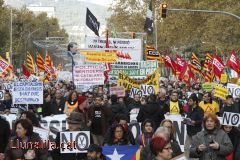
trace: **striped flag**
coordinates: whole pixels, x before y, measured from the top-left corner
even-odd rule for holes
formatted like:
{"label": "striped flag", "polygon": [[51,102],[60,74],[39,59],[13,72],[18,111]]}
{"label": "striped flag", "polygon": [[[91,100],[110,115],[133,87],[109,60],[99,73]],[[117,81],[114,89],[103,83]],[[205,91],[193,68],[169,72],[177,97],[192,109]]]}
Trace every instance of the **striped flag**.
{"label": "striped flag", "polygon": [[44,66],[46,74],[46,77],[48,77],[48,79],[55,78],[57,78],[55,71],[55,66],[54,68],[53,61],[51,59],[50,54],[49,56],[48,52],[46,52],[45,61],[45,65]]}
{"label": "striped flag", "polygon": [[40,72],[44,72],[45,71],[44,66],[45,63],[41,55],[39,55],[41,54],[37,52],[37,60],[36,58],[37,67]]}
{"label": "striped flag", "polygon": [[11,65],[5,60],[0,56],[0,78],[4,78],[7,74],[11,72],[12,69],[13,71],[13,66]]}
{"label": "striped flag", "polygon": [[26,61],[26,67],[27,67],[29,72],[31,73],[35,73],[35,71],[34,62],[32,57],[30,53],[28,51]]}
{"label": "striped flag", "polygon": [[160,63],[158,64],[164,64],[164,61],[160,54],[154,47],[147,45],[146,48],[146,60],[156,60]]}
{"label": "striped flag", "polygon": [[212,67],[212,60],[213,60],[212,56],[208,53],[207,52],[206,57],[204,63],[203,70],[205,74],[204,73],[204,78],[206,82],[212,82],[213,78]]}
{"label": "striped flag", "polygon": [[201,64],[198,58],[195,54],[196,53],[192,53],[192,56],[190,62],[190,70],[193,72],[198,74],[203,77]]}

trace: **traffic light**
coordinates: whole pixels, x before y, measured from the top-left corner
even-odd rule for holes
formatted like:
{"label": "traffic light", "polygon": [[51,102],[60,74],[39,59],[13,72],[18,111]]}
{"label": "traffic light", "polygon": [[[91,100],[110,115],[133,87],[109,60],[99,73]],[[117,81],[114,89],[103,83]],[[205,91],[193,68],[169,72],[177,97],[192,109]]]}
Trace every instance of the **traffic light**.
{"label": "traffic light", "polygon": [[136,37],[136,33],[134,32],[132,32],[132,39],[135,39]]}
{"label": "traffic light", "polygon": [[166,18],[167,14],[167,5],[168,4],[164,3],[162,4],[161,5],[161,9],[162,13],[161,11],[161,16],[162,18]]}

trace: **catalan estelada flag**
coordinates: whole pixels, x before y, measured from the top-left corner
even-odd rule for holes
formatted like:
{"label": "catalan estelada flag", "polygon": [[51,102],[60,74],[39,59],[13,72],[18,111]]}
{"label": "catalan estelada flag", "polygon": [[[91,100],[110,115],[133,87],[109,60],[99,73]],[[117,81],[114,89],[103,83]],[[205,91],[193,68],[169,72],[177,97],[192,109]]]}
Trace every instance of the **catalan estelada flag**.
{"label": "catalan estelada flag", "polygon": [[13,68],[13,66],[11,65],[5,60],[0,56],[0,78],[4,78],[9,72],[10,74],[10,72]]}
{"label": "catalan estelada flag", "polygon": [[[103,152],[102,152],[105,156],[107,160],[139,160],[141,156],[136,157],[138,156],[135,154],[139,154],[137,153],[139,148],[139,146],[103,146]],[[139,157],[139,159],[137,159],[138,157]]]}
{"label": "catalan estelada flag", "polygon": [[27,67],[29,72],[31,73],[35,73],[35,70],[34,63],[32,55],[28,52],[27,54],[26,61],[26,67]]}
{"label": "catalan estelada flag", "polygon": [[41,55],[39,55],[41,54],[37,52],[37,56],[36,61],[37,67],[40,72],[44,72],[45,70],[44,65],[45,63]]}

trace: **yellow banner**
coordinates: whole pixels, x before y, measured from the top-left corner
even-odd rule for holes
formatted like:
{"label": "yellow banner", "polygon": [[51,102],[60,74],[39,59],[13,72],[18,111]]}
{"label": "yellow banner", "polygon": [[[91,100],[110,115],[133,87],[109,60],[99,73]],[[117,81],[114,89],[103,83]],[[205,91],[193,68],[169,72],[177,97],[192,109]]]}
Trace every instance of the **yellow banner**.
{"label": "yellow banner", "polygon": [[159,69],[156,69],[152,75],[147,76],[147,78],[143,80],[139,81],[133,79],[123,73],[119,73],[118,82],[118,86],[124,86],[126,91],[127,90],[130,91],[132,87],[136,88],[140,88],[141,85],[154,85],[155,92],[158,93],[159,91]]}
{"label": "yellow banner", "polygon": [[223,100],[226,100],[226,96],[228,95],[228,89],[220,86],[215,86],[215,89],[214,96],[219,98]]}
{"label": "yellow banner", "polygon": [[86,61],[91,62],[100,62],[111,63],[115,62],[117,58],[116,53],[117,52],[102,52],[92,51],[88,51],[86,52],[80,52],[86,57]]}

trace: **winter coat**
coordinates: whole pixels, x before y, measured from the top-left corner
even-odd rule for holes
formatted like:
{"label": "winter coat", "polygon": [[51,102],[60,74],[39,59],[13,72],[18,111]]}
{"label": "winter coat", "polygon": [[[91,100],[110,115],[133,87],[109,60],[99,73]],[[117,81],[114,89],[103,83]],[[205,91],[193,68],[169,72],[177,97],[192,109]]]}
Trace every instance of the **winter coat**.
{"label": "winter coat", "polygon": [[0,115],[0,132],[1,130],[0,135],[0,145],[1,143],[0,148],[0,153],[4,153],[6,146],[7,146],[10,135],[10,126],[9,122],[2,117]]}
{"label": "winter coat", "polygon": [[144,120],[149,119],[153,120],[155,122],[155,126],[159,126],[161,122],[164,118],[164,113],[162,109],[161,108],[158,103],[149,103],[147,104],[142,106],[139,111],[137,118],[137,121],[140,122],[144,122]]}
{"label": "winter coat", "polygon": [[[41,149],[36,148],[32,148],[26,149],[28,148],[22,149],[18,148],[14,149],[13,147],[16,147],[20,145],[17,145],[17,139],[18,139],[15,135],[14,138],[13,136],[9,142],[9,143],[5,152],[5,160],[21,159],[25,159],[24,154],[29,150],[34,150],[35,154],[35,156],[34,160],[46,160],[47,158],[47,154],[48,152],[46,148],[39,148]],[[33,143],[37,142],[42,143],[41,140],[40,136],[36,133],[33,133],[33,135],[29,136],[29,141],[27,142],[31,142]]]}
{"label": "winter coat", "polygon": [[[199,158],[199,160],[225,160],[225,157],[233,151],[233,146],[229,137],[223,130],[219,129],[216,128],[215,130],[210,133],[206,130],[204,130],[198,133],[194,136],[193,135],[193,140],[190,149],[190,158]],[[212,141],[216,141],[219,145],[219,150],[214,150],[208,147]],[[207,148],[206,150],[201,152],[197,152],[197,147],[202,144],[206,144]]]}
{"label": "winter coat", "polygon": [[128,118],[129,116],[128,110],[125,105],[119,103],[115,103],[113,104],[112,104],[108,106],[112,111],[112,117],[111,121],[113,124],[116,115],[119,114],[123,114],[127,116]]}

